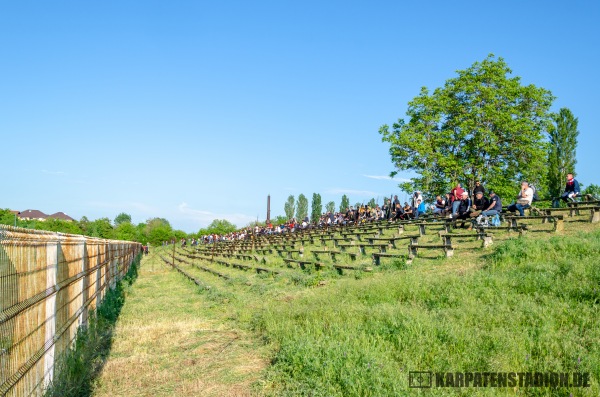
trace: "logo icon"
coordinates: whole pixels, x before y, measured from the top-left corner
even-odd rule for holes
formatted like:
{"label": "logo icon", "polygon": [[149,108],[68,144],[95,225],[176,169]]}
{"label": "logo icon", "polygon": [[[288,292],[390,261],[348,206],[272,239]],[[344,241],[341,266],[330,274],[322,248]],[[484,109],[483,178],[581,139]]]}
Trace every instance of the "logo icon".
{"label": "logo icon", "polygon": [[432,388],[432,371],[409,371],[409,388]]}

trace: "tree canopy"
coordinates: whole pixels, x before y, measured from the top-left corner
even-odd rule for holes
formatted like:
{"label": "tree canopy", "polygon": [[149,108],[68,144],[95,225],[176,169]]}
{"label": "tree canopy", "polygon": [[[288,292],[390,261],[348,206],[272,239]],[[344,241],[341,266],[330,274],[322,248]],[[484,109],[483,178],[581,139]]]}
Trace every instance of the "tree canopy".
{"label": "tree canopy", "polygon": [[238,229],[235,225],[228,221],[224,219],[214,219],[208,227],[199,231],[199,235],[204,235],[215,234],[222,235],[230,233],[235,231]]}
{"label": "tree canopy", "polygon": [[117,226],[125,222],[131,223],[132,221],[131,215],[130,215],[123,212],[121,213],[115,217],[114,222],[115,226]]}
{"label": "tree canopy", "polygon": [[455,183],[460,182],[471,190],[477,180],[503,195],[515,195],[518,188],[517,181],[524,179],[539,183],[546,176],[539,173],[546,161],[546,146],[544,135],[549,126],[550,118],[549,110],[554,98],[548,90],[531,85],[523,86],[519,77],[510,77],[512,72],[503,59],[490,55],[481,62],[476,62],[467,69],[457,71],[457,76],[446,81],[445,85],[430,93],[426,86],[422,88],[420,94],[409,102],[407,111],[408,121],[400,119],[390,127],[384,124],[379,130],[383,141],[389,143],[391,159],[396,169],[391,176],[402,170],[411,170],[419,174],[409,182],[399,185],[407,192],[422,190],[430,200],[434,195],[448,192]]}

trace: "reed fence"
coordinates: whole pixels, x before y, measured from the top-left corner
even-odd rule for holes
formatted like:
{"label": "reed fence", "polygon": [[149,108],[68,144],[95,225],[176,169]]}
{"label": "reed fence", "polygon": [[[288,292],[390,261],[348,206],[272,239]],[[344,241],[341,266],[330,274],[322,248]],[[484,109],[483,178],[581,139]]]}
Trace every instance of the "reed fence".
{"label": "reed fence", "polygon": [[141,248],[140,243],[93,238],[84,236],[18,228],[0,225],[0,396],[41,396],[53,377],[55,360],[68,350],[75,338],[79,327],[87,324],[89,312],[94,310],[104,298],[108,288],[113,288],[119,279],[125,275]]}

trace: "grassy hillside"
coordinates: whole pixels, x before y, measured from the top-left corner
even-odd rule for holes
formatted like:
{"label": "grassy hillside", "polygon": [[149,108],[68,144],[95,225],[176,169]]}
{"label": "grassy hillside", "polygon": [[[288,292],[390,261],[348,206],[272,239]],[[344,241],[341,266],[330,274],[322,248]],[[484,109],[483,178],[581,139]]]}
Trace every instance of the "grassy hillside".
{"label": "grassy hillside", "polygon": [[[403,259],[387,259],[372,272],[348,270],[340,274],[330,267],[321,270],[288,268],[276,254],[268,255],[262,267],[277,271],[277,275],[234,268],[188,256],[195,251],[177,249],[174,263],[201,285],[196,285],[164,263],[159,255],[173,263],[173,251],[161,247],[143,260],[139,279],[132,287],[117,326],[114,345],[103,374],[96,383],[96,395],[258,395],[359,396],[420,395],[422,390],[409,388],[409,371],[460,372],[590,372],[590,388],[441,388],[430,391],[436,395],[600,396],[600,305],[600,230],[593,224],[570,224],[564,237],[545,232],[496,239],[491,249],[471,249],[467,241],[453,258],[443,259],[437,254],[426,255],[407,266]],[[358,268],[371,265],[368,256],[349,263]],[[305,246],[305,259],[315,247]],[[232,261],[257,266],[254,261]],[[333,261],[321,260],[327,266]]]}

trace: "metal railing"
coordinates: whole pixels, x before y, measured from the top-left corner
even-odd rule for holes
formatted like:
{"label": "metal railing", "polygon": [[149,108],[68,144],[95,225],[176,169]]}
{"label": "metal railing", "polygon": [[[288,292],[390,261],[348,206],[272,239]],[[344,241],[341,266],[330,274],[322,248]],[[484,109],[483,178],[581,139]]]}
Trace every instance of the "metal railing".
{"label": "metal railing", "polygon": [[113,288],[119,279],[125,275],[141,248],[140,243],[92,238],[83,236],[11,227],[0,224],[0,396],[42,396],[45,388],[53,378],[55,359],[68,350],[75,338],[79,327],[87,324],[89,311],[94,310],[104,298],[108,288]]}

